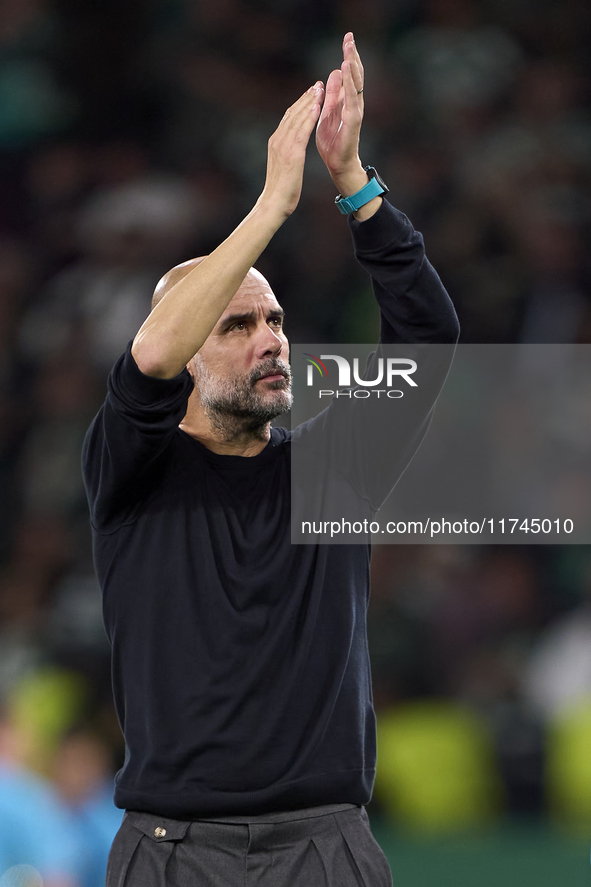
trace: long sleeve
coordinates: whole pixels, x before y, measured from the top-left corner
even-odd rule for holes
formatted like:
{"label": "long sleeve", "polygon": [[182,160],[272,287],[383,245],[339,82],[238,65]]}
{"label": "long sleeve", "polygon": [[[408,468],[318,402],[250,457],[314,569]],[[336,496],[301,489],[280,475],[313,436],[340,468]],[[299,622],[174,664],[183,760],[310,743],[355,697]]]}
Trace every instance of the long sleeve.
{"label": "long sleeve", "polygon": [[153,378],[141,373],[131,354],[131,342],[125,354],[117,360],[109,377],[107,398],[86,434],[83,450],[83,473],[89,501],[92,522],[96,530],[109,531],[132,519],[138,507],[149,493],[153,482],[157,477],[158,460],[167,448],[186,412],[188,398],[192,389],[192,381],[187,369],[171,380]]}
{"label": "long sleeve", "polygon": [[350,216],[349,223],[352,234],[356,258],[371,276],[375,295],[381,312],[381,340],[384,344],[407,343],[456,343],[459,333],[459,325],[454,307],[437,273],[426,257],[422,235],[414,229],[408,218],[384,199],[381,208],[369,219],[361,223]]}
{"label": "long sleeve", "polygon": [[293,450],[295,485],[303,512],[315,511],[310,519],[337,520],[349,513],[362,514],[379,509],[410,462],[428,429],[434,406],[450,366],[459,332],[459,326],[453,305],[439,277],[426,257],[422,236],[416,232],[405,215],[384,201],[377,213],[364,223],[349,219],[357,258],[370,275],[381,314],[381,342],[366,366],[365,379],[372,380],[379,377],[378,360],[384,366],[388,357],[413,359],[418,366],[413,376],[416,386],[405,391],[399,399],[372,396],[368,388],[366,397],[356,397],[354,389],[334,397],[329,407],[313,419],[294,429]]}

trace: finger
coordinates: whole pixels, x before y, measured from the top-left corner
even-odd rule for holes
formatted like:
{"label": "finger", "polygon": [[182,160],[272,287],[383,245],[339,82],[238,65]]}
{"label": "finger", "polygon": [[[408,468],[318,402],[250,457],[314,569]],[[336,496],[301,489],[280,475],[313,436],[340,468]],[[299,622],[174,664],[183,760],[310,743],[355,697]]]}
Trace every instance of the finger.
{"label": "finger", "polygon": [[361,82],[357,88],[363,88],[364,73],[364,69],[352,32],[348,32],[345,36],[343,43],[343,58],[351,61],[355,61],[358,67],[361,78]]}
{"label": "finger", "polygon": [[302,107],[308,105],[315,96],[318,90],[323,87],[322,81],[318,81],[311,86],[287,109],[286,113],[296,111]]}
{"label": "finger", "polygon": [[297,125],[301,125],[301,122],[309,118],[311,112],[314,117],[314,124],[319,116],[324,98],[324,86],[322,81],[317,81],[315,85],[308,91],[310,97],[303,103],[294,116],[294,121]]}
{"label": "finger", "polygon": [[337,69],[332,71],[327,81],[325,93],[325,98],[321,117],[324,118],[332,113],[338,104],[342,89],[343,79],[341,70]]}
{"label": "finger", "polygon": [[286,111],[280,124],[281,125],[293,124],[302,114],[307,115],[311,107],[317,102],[322,101],[323,93],[323,86],[322,81],[318,81],[302,94]]}
{"label": "finger", "polygon": [[345,109],[349,111],[355,110],[359,110],[360,106],[359,100],[362,99],[362,95],[359,95],[353,78],[352,67],[351,61],[344,60],[341,67],[343,79],[344,95],[344,101]]}
{"label": "finger", "polygon": [[356,90],[357,94],[359,94],[363,88],[363,76],[359,68],[357,61],[353,58],[354,59],[349,59],[353,80]]}
{"label": "finger", "polygon": [[326,91],[327,97],[336,95],[337,99],[342,85],[342,72],[339,68],[330,73],[326,86]]}
{"label": "finger", "polygon": [[308,89],[286,112],[279,126],[271,138],[275,147],[300,141],[302,137],[307,141],[320,115],[324,93],[324,89],[321,80]]}
{"label": "finger", "polygon": [[349,61],[351,65],[354,82],[357,90],[362,90],[364,83],[364,75],[362,66],[358,55],[352,43],[348,43],[345,47],[344,54],[345,60]]}
{"label": "finger", "polygon": [[[313,98],[311,107],[306,107],[305,109],[308,120],[310,119],[310,112],[312,115],[312,121],[311,128],[315,125],[320,115],[324,99],[324,86],[321,80],[317,82],[312,89],[312,96]],[[308,135],[310,135],[311,129]]]}

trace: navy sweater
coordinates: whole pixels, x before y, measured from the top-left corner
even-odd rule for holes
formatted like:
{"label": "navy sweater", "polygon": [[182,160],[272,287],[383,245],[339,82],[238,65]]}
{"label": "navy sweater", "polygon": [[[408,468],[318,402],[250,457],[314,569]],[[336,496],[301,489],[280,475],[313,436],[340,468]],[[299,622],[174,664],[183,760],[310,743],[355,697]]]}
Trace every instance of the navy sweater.
{"label": "navy sweater", "polygon": [[[121,807],[184,819],[208,815],[253,814],[333,803],[367,804],[371,796],[376,763],[375,728],[366,633],[370,557],[368,545],[290,545],[290,432],[273,428],[268,446],[256,457],[219,456],[179,429],[193,384],[187,371],[168,381],[142,375],[128,349],[110,374],[107,399],[86,435],[83,460],[94,538],[95,563],[104,597],[104,620],[112,648],[115,704],[126,742],[126,760],[116,779],[115,803]],[[365,223],[350,221],[357,257],[371,275],[382,315],[383,342],[453,342],[458,334],[456,315],[442,284],[424,256],[422,240],[405,217],[385,201],[379,211]]]}

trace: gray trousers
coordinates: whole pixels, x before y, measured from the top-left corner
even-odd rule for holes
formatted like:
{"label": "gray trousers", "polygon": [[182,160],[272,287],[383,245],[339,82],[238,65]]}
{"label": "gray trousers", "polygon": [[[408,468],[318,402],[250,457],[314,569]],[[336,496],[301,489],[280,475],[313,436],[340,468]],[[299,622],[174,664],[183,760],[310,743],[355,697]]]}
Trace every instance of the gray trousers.
{"label": "gray trousers", "polygon": [[190,822],[170,819],[151,814],[127,811],[109,854],[106,887],[392,887],[392,878],[387,860],[372,834],[365,808],[348,804],[338,804],[258,816],[211,817]]}

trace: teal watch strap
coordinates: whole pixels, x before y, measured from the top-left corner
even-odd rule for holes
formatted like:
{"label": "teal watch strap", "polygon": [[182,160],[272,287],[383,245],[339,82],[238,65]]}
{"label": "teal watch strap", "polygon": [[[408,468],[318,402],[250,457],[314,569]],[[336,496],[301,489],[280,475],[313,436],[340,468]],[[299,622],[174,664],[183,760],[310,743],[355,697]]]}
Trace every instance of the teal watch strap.
{"label": "teal watch strap", "polygon": [[335,203],[341,213],[346,214],[356,211],[375,197],[387,192],[388,189],[378,176],[373,167],[366,167],[366,172],[371,176],[369,182],[357,192],[349,197],[337,196]]}

